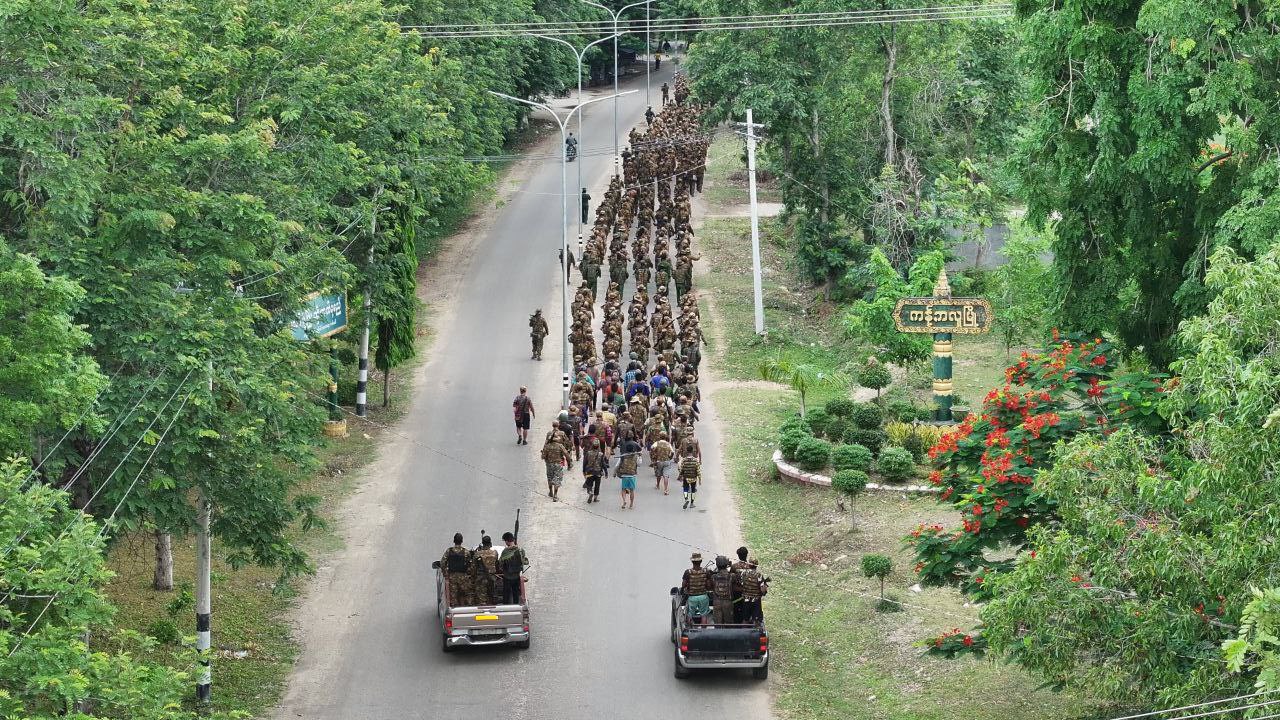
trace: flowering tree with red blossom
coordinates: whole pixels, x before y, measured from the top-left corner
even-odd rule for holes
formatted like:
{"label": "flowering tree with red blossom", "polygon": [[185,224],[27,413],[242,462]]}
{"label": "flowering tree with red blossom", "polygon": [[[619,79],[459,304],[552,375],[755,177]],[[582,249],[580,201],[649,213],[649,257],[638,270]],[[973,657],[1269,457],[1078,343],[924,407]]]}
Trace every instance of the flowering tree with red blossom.
{"label": "flowering tree with red blossom", "polygon": [[[942,489],[940,499],[961,511],[961,526],[948,529],[939,524],[921,525],[907,538],[916,551],[916,570],[925,584],[959,583],[976,600],[988,599],[986,585],[991,574],[1009,569],[1026,543],[1028,529],[1055,517],[1055,504],[1036,490],[1035,473],[1051,463],[1054,446],[1082,433],[1109,433],[1121,424],[1133,424],[1148,430],[1162,430],[1164,422],[1155,410],[1163,388],[1163,378],[1141,373],[1117,373],[1118,353],[1112,345],[1099,338],[1061,337],[1055,330],[1053,341],[1042,353],[1025,353],[1005,371],[1006,385],[985,395],[981,413],[970,415],[928,451],[933,468],[928,481]],[[1003,559],[991,560],[985,554],[1000,551]]]}

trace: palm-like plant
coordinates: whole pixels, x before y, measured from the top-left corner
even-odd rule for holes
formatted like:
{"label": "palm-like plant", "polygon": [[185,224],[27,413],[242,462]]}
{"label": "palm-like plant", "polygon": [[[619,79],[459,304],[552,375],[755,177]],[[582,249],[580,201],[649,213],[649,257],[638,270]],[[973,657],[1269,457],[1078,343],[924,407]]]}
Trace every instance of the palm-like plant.
{"label": "palm-like plant", "polygon": [[810,363],[797,363],[784,358],[775,358],[762,361],[758,369],[760,376],[764,380],[788,385],[799,394],[801,417],[806,413],[806,399],[809,392],[814,389],[838,387],[848,384],[849,378],[840,372],[824,370]]}

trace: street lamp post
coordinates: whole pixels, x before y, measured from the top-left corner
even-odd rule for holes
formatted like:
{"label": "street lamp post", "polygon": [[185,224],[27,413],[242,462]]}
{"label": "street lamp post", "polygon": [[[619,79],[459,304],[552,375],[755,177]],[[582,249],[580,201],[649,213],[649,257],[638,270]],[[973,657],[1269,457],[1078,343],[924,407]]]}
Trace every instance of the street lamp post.
{"label": "street lamp post", "polygon": [[[598,44],[612,39],[612,37],[605,37],[589,43],[579,52],[572,43],[559,38],[542,35],[534,35],[533,37],[560,43],[568,47],[575,56],[577,63],[577,75],[578,79],[577,94],[577,101],[580,105],[584,104],[582,95],[583,93],[582,76],[583,62],[585,55],[590,48]],[[576,224],[578,243],[581,249],[584,240],[581,213],[574,214],[578,219]],[[586,145],[582,129],[582,113],[578,113],[577,121],[578,141],[584,149]],[[577,165],[577,186],[582,189],[582,165],[584,161],[580,159]]]}
{"label": "street lamp post", "polygon": [[[613,77],[614,81],[613,126],[615,175],[619,173],[620,157],[618,146],[618,108],[616,99],[618,95],[618,50],[617,39],[619,35],[618,28],[618,23],[621,16],[626,10],[643,5],[647,5],[655,0],[643,0],[624,6],[615,12],[605,6],[589,0],[578,0],[584,3],[601,9],[612,16],[614,28],[613,38],[614,42],[613,52],[614,68]],[[646,37],[648,34],[648,23],[646,23]]]}
{"label": "street lamp post", "polygon": [[[560,281],[562,300],[562,409],[567,409],[569,405],[568,393],[571,374],[568,337],[569,333],[568,264],[568,247],[567,228],[568,224],[567,201],[567,165],[565,153],[566,129],[567,122],[587,105],[609,99],[616,99],[619,95],[606,96],[585,101],[572,108],[563,120],[548,105],[494,91],[487,91],[493,95],[511,101],[527,105],[544,110],[556,121],[562,138],[561,149],[562,213],[560,247],[562,270]],[[632,90],[620,94],[625,96],[639,91]]]}

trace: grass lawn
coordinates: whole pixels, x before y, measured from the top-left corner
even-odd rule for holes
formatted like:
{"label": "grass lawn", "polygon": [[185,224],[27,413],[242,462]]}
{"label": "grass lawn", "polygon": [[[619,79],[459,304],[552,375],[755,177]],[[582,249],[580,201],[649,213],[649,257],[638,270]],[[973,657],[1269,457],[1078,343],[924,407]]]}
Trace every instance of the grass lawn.
{"label": "grass lawn", "polygon": [[[776,428],[798,408],[796,392],[780,386],[743,382],[757,379],[760,361],[779,355],[830,370],[841,370],[862,357],[861,348],[846,338],[839,325],[837,307],[824,303],[789,271],[782,227],[774,221],[761,224],[767,339],[754,335],[748,220],[711,217],[696,235],[707,271],[696,280],[703,296],[708,355],[722,383],[712,398],[726,427],[725,471],[739,501],[744,536],[773,580],[766,604],[776,661],[775,709],[780,717],[810,720],[847,718],[933,720],[1065,720],[1092,716],[1091,708],[1074,695],[1037,689],[1039,681],[1012,664],[982,659],[941,660],[925,656],[915,642],[948,629],[973,627],[978,615],[955,590],[930,588],[914,593],[913,557],[901,539],[921,522],[955,523],[958,515],[932,498],[868,492],[841,511],[832,491],[774,480],[770,459],[777,443]],[[956,385],[961,398],[976,404],[990,388],[1003,383],[1004,347],[995,337],[957,340]],[[905,606],[894,612],[877,611],[878,583],[861,575],[861,556],[872,553],[888,555],[894,563],[887,594]],[[719,162],[708,175],[708,202],[734,204],[742,189],[722,186],[734,168]],[[896,384],[922,400],[929,397],[927,374],[916,372]],[[810,406],[848,389],[837,388],[810,394]]]}

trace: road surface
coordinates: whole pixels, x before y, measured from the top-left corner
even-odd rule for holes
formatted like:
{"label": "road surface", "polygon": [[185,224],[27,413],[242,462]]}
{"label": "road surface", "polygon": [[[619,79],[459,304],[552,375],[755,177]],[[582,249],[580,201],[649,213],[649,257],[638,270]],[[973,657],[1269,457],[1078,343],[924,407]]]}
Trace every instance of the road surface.
{"label": "road surface", "polygon": [[[579,471],[567,476],[559,504],[548,501],[538,449],[560,402],[560,297],[558,281],[559,163],[542,161],[515,168],[511,179],[525,178],[476,243],[446,311],[433,317],[437,336],[415,378],[412,405],[339,515],[346,547],[325,560],[295,617],[304,648],[276,717],[315,720],[454,718],[593,720],[608,718],[663,720],[708,714],[749,720],[769,717],[768,685],[739,670],[674,680],[668,631],[669,589],[677,584],[693,546],[731,554],[737,543],[736,517],[718,465],[720,440],[709,421],[700,423],[705,482],[697,510],[682,511],[679,488],[665,498],[641,475],[635,509],[620,511],[615,478],[606,479],[599,504],[585,505]],[[515,508],[522,508],[521,540],[531,560],[532,649],[463,649],[447,655],[440,648],[431,560],[438,559],[456,530],[474,547],[482,527],[496,539],[511,526]],[[509,405],[520,384],[528,384],[538,411],[529,446],[516,446]],[[588,106],[581,149],[611,146],[612,112],[609,101]],[[527,317],[541,306],[553,331],[540,362],[530,361]],[[585,182],[597,202],[603,195],[612,161],[603,155],[581,158]],[[644,120],[644,76],[626,83],[641,90],[620,103],[619,134]],[[555,153],[559,134],[529,151],[536,156]],[[671,80],[669,65],[651,79],[656,103],[660,82]]]}

